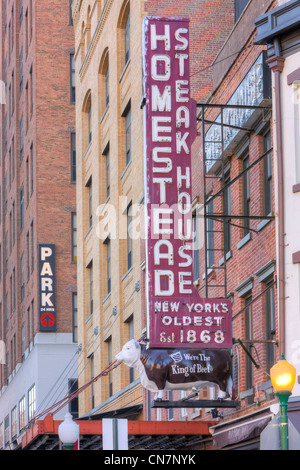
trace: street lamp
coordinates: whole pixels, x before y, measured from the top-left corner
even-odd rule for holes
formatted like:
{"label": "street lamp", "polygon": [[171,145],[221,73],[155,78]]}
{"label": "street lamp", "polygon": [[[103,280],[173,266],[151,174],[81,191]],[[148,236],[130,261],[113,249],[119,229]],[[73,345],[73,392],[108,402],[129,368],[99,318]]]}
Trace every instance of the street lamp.
{"label": "street lamp", "polygon": [[71,413],[67,413],[64,418],[64,420],[59,426],[58,431],[59,437],[62,443],[65,450],[73,450],[75,444],[79,437],[79,425],[73,421]]}
{"label": "street lamp", "polygon": [[281,450],[288,450],[288,423],[287,408],[288,400],[294,386],[296,378],[296,368],[292,365],[285,359],[283,353],[281,359],[271,368],[270,373],[272,383],[274,391],[279,398],[281,413]]}

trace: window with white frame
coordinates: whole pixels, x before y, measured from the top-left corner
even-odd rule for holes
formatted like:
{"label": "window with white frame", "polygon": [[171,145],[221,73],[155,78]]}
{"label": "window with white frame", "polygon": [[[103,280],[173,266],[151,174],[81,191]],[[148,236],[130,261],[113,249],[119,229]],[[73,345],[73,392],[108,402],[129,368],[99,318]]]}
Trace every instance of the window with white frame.
{"label": "window with white frame", "polygon": [[28,391],[28,418],[29,422],[34,416],[36,411],[36,388],[35,383]]}

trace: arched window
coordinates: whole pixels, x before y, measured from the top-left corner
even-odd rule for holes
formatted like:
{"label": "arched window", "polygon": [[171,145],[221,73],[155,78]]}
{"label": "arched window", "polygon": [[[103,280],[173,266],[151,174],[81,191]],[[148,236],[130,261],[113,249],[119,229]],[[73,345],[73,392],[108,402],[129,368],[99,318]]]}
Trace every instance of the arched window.
{"label": "arched window", "polygon": [[130,1],[126,0],[123,5],[121,9],[118,24],[118,50],[120,51],[119,62],[119,73],[122,73],[125,67],[128,63],[130,59]]}
{"label": "arched window", "polygon": [[128,62],[130,58],[130,10],[127,15],[126,23],[125,24],[124,37],[124,41],[125,59],[125,67]]}
{"label": "arched window", "polygon": [[91,92],[89,91],[86,96],[83,106],[82,111],[82,122],[83,150],[87,150],[86,149],[90,144],[92,140],[92,107]]}
{"label": "arched window", "polygon": [[99,90],[100,104],[99,115],[102,116],[109,104],[109,55],[107,47],[103,53],[99,68]]}
{"label": "arched window", "polygon": [[80,46],[81,52],[81,63],[84,59],[86,50],[85,49],[85,23],[83,22],[82,21],[81,32]]}

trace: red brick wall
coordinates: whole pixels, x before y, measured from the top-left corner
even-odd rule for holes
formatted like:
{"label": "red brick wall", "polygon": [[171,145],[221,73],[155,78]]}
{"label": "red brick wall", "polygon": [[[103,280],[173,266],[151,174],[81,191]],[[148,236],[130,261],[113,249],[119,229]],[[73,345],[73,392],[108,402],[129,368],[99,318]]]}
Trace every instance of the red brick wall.
{"label": "red brick wall", "polygon": [[[23,18],[20,24],[18,2],[7,1],[7,24],[12,21],[10,12],[14,6],[14,43],[7,66],[7,79],[9,84],[12,71],[14,71],[14,96],[15,108],[7,134],[7,153],[2,146],[1,189],[2,195],[1,202],[2,222],[0,240],[2,251],[2,277],[0,283],[0,294],[2,301],[1,327],[7,350],[10,354],[10,341],[16,335],[17,348],[16,363],[21,362],[21,327],[25,322],[25,348],[28,347],[28,325],[27,310],[33,299],[35,310],[34,328],[38,333],[38,292],[37,247],[38,243],[54,243],[56,247],[56,286],[57,332],[72,332],[72,291],[76,291],[76,264],[71,264],[71,211],[76,211],[76,200],[75,185],[70,183],[70,131],[75,127],[75,105],[70,103],[70,54],[74,47],[74,29],[69,23],[69,0],[53,1],[49,15],[49,4],[43,1],[33,2],[34,8],[32,12],[32,36],[31,23],[30,0],[23,0]],[[15,219],[16,235],[15,242],[8,257],[8,268],[6,273],[5,266],[5,232],[10,236],[10,213],[14,201],[15,205]],[[8,202],[6,212],[4,207],[5,197],[4,186],[5,176],[10,170],[9,151],[13,138],[15,143],[14,163],[15,175],[11,185],[8,185]],[[34,229],[34,269],[27,278],[27,231],[30,233],[32,221]],[[4,58],[9,55],[8,26],[6,36],[3,29],[4,16],[4,0],[1,2],[2,12],[1,16],[2,74],[4,79]],[[10,303],[10,277],[14,267],[16,275],[16,308],[12,311]],[[25,252],[25,293],[23,301],[20,295],[20,257]],[[33,114],[29,112],[28,127],[27,117],[26,85],[28,81],[29,107],[31,100],[30,70],[32,66],[33,82]],[[20,190],[23,183],[25,192],[24,207],[24,226],[22,231],[20,225]],[[27,200],[27,175],[26,162],[27,158],[29,162],[29,176],[33,171],[33,191]],[[19,81],[19,56],[23,45],[23,89],[20,94]],[[22,161],[20,157],[20,130],[19,123],[23,113],[24,127],[24,144]],[[9,291],[9,327],[7,332],[5,325],[5,293]],[[1,126],[4,143],[4,117],[8,110],[8,102],[2,111]],[[28,11],[28,53],[26,56],[26,13]],[[31,169],[30,149],[33,145],[33,169]]]}

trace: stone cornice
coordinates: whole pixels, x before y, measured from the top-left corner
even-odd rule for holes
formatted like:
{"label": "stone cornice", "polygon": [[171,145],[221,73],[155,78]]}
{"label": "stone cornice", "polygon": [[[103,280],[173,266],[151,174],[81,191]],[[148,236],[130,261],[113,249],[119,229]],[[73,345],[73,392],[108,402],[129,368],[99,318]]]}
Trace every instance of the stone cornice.
{"label": "stone cornice", "polygon": [[[80,78],[84,78],[83,77],[86,71],[90,62],[94,51],[98,42],[101,33],[110,10],[113,2],[113,0],[106,0],[105,4],[103,8],[99,19],[94,33],[85,56],[79,71]],[[100,64],[100,57],[99,62]]]}

